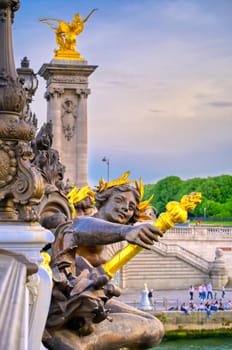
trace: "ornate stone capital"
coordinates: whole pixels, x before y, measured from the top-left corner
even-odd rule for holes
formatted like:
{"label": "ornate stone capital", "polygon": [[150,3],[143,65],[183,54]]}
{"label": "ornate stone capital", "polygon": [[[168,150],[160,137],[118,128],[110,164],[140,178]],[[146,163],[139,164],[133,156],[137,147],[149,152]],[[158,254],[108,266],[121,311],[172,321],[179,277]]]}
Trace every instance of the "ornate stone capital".
{"label": "ornate stone capital", "polygon": [[64,94],[64,90],[63,88],[59,88],[52,87],[48,88],[44,96],[47,100],[51,100],[49,99],[56,96],[60,96]]}
{"label": "ornate stone capital", "polygon": [[7,17],[8,11],[10,10],[11,12],[11,17],[13,22],[14,16],[14,12],[18,10],[20,6],[20,1],[18,0],[3,0],[5,1],[0,1],[0,19],[1,21],[5,21]]}
{"label": "ornate stone capital", "polygon": [[84,89],[81,89],[79,88],[75,90],[76,95],[78,95],[78,97],[83,97],[87,98],[88,96],[91,92],[92,91],[88,88]]}

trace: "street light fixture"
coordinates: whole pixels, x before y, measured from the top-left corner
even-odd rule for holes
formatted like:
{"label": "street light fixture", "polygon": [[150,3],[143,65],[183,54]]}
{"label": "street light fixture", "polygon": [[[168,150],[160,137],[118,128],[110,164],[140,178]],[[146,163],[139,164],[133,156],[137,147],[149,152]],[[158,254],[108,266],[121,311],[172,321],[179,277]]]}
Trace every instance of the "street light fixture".
{"label": "street light fixture", "polygon": [[28,120],[32,117],[32,113],[30,109],[30,103],[32,102],[32,98],[34,95],[38,87],[38,80],[36,75],[33,70],[29,67],[30,63],[29,59],[25,56],[21,61],[21,67],[17,69],[17,73],[22,82],[23,86],[26,96],[26,103],[24,107],[23,114],[24,118]]}
{"label": "street light fixture", "polygon": [[107,167],[107,173],[108,183],[109,181],[109,172],[110,162],[109,158],[107,158],[104,156],[102,160],[102,161],[106,163]]}
{"label": "street light fixture", "polygon": [[23,79],[23,88],[25,89],[27,97],[27,101],[29,104],[32,100],[32,96],[33,97],[37,89],[38,85],[38,80],[36,75],[33,70],[29,67],[30,63],[29,59],[26,57],[24,57],[21,61],[21,68],[17,68],[17,72],[19,77]]}

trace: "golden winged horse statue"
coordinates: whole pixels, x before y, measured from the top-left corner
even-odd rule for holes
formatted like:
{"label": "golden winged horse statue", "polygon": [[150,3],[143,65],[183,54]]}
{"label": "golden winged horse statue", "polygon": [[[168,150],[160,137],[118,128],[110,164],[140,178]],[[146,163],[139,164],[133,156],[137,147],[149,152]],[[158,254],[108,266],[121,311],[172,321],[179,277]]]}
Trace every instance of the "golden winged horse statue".
{"label": "golden winged horse statue", "polygon": [[80,53],[76,51],[76,38],[84,29],[84,25],[90,17],[97,9],[91,10],[89,14],[83,19],[81,18],[80,13],[76,13],[71,23],[61,20],[53,18],[42,18],[38,21],[48,24],[49,27],[55,31],[56,37],[56,42],[58,46],[58,50],[54,50],[55,54],[55,59],[70,59],[85,60],[80,57]]}

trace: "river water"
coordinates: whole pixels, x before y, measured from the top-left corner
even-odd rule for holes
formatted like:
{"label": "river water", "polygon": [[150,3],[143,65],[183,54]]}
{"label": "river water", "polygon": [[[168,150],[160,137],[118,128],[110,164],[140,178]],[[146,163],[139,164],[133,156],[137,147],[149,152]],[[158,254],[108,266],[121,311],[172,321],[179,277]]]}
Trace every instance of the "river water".
{"label": "river water", "polygon": [[165,340],[157,347],[153,349],[156,350],[232,350],[232,335],[231,333],[231,337],[220,337],[189,339],[182,339],[170,341],[165,341]]}

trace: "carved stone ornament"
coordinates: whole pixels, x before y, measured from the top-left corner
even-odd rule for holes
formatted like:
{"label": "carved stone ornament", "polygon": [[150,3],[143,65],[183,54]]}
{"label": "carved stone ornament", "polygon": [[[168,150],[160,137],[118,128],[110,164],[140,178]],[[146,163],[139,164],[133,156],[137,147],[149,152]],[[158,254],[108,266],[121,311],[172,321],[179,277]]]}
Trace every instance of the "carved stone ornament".
{"label": "carved stone ornament", "polygon": [[62,88],[56,88],[50,87],[50,89],[49,87],[45,93],[44,97],[48,100],[50,100],[50,98],[56,96],[60,96],[64,93],[64,89]]}
{"label": "carved stone ornament", "polygon": [[0,3],[0,220],[6,221],[17,220],[30,222],[38,220],[38,216],[33,206],[40,201],[44,193],[44,189],[42,177],[40,173],[31,163],[33,158],[33,154],[30,142],[35,137],[36,125],[36,117],[24,113],[24,107],[26,103],[26,93],[23,87],[23,82],[17,75],[14,63],[12,40],[12,31],[11,27],[13,20],[15,11],[19,8],[20,2],[17,0],[1,0]]}
{"label": "carved stone ornament", "polygon": [[65,167],[60,161],[58,152],[52,148],[53,135],[52,122],[44,123],[37,135],[32,145],[34,153],[33,165],[38,169],[39,169],[43,179],[44,187],[44,195],[37,209],[41,224],[45,227],[51,229],[51,225],[46,224],[48,218],[51,217],[51,221],[54,220],[53,214],[59,216],[58,214],[68,219],[71,218],[71,209],[66,195],[65,194],[65,186],[63,182]]}
{"label": "carved stone ornament", "polygon": [[5,186],[11,182],[16,174],[17,170],[17,161],[15,151],[11,141],[5,142],[1,140],[0,140],[0,188],[4,187]]}
{"label": "carved stone ornament", "polygon": [[65,138],[69,141],[71,140],[75,133],[76,124],[77,114],[75,113],[76,109],[76,107],[71,99],[67,98],[63,101],[62,106],[62,113],[61,117],[62,123],[62,127],[64,134]]}
{"label": "carved stone ornament", "polygon": [[0,110],[20,112],[22,109],[25,103],[24,96],[25,98],[25,93],[22,87],[22,83],[17,79],[15,80],[7,74],[5,70],[3,68],[0,72],[0,90],[1,88],[2,92],[0,95]]}

